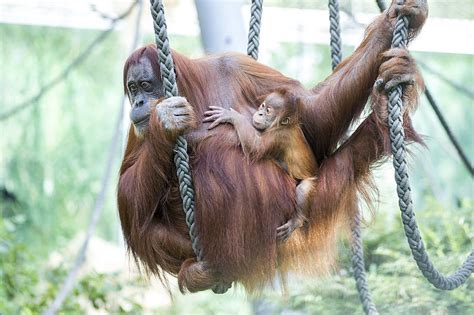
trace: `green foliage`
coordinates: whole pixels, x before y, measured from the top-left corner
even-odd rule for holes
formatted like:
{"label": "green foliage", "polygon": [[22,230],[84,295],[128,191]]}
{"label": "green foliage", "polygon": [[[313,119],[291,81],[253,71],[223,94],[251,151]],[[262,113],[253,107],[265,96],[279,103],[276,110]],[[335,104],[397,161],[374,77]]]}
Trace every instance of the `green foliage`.
{"label": "green foliage", "polygon": [[232,289],[227,293],[223,295],[216,295],[209,291],[201,292],[194,294],[184,296],[177,292],[174,297],[175,299],[170,307],[161,309],[163,314],[172,315],[188,314],[199,315],[248,315],[253,314],[251,304],[242,289],[238,288],[239,289]]}
{"label": "green foliage", "polygon": [[[399,216],[379,216],[375,224],[364,230],[366,263],[368,267],[368,281],[376,306],[381,314],[474,314],[474,282],[471,278],[467,284],[454,291],[442,291],[434,288],[423,278],[412,257],[405,239]],[[447,209],[432,198],[428,198],[427,206],[417,217],[426,247],[435,266],[443,273],[449,274],[461,265],[473,247],[474,217],[473,219],[474,200],[463,201],[462,206],[456,209]],[[319,281],[307,281],[303,286],[301,282],[291,285],[290,296],[284,300],[274,295],[266,298],[274,302],[275,314],[282,309],[298,310],[308,314],[363,314],[353,276],[344,266],[350,266],[349,245],[344,248],[345,254],[340,264],[341,268],[336,275]]]}
{"label": "green foliage", "polygon": [[[35,297],[35,293],[27,289],[37,285],[39,281],[38,274],[33,265],[28,263],[33,259],[33,255],[27,252],[27,247],[23,244],[18,244],[13,242],[12,236],[16,229],[16,223],[24,220],[20,217],[16,217],[11,220],[6,220],[0,219],[0,310],[8,314],[15,314],[19,313],[18,305],[28,305]],[[25,289],[19,294],[18,288]]]}
{"label": "green foliage", "polygon": [[[24,223],[24,217],[16,216],[9,219],[0,219],[0,312],[7,314],[20,314],[25,315],[38,314],[50,305],[57,294],[68,272],[65,266],[52,267],[40,256],[33,255],[25,243],[20,242],[14,237],[15,233]],[[123,294],[124,288],[139,287],[139,283],[121,280],[116,274],[107,274],[89,273],[80,279],[72,292],[63,304],[61,311],[67,314],[87,314],[90,309],[102,310],[108,313],[119,314],[139,314],[142,308],[133,297]]]}

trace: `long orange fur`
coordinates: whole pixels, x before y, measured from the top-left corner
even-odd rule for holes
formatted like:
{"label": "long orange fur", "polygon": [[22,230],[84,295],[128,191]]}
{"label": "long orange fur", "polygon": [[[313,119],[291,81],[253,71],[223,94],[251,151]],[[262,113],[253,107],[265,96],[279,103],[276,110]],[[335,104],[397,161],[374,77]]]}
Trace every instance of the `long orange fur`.
{"label": "long orange fur", "polygon": [[[222,281],[238,281],[249,291],[259,290],[275,276],[277,269],[284,274],[290,270],[318,273],[327,272],[334,262],[337,236],[345,229],[357,210],[357,194],[366,192],[372,166],[388,154],[388,133],[386,125],[375,111],[367,117],[349,139],[338,148],[338,144],[354,120],[358,118],[370,94],[382,60],[380,54],[390,47],[392,25],[385,15],[381,15],[368,29],[365,39],[357,50],[339,65],[333,74],[315,88],[307,90],[298,82],[246,56],[238,54],[226,54],[191,60],[173,51],[180,94],[185,97],[194,108],[196,121],[200,122],[209,105],[232,107],[250,118],[258,106],[259,96],[268,94],[278,88],[287,88],[298,93],[304,104],[301,120],[303,132],[319,165],[318,176],[308,228],[294,233],[287,243],[279,246],[276,241],[276,228],[289,219],[295,211],[295,180],[270,160],[250,161],[245,158],[235,133],[230,126],[222,125],[210,131],[205,124],[200,123],[186,134],[189,144],[189,151],[196,194],[195,220],[206,263]],[[145,270],[162,278],[164,272],[184,277],[194,258],[178,190],[178,185],[172,160],[174,143],[177,135],[165,133],[156,115],[152,113],[148,130],[143,139],[138,139],[131,129],[120,173],[118,188],[118,201],[120,217],[127,246]],[[143,57],[150,60],[158,76],[156,47],[149,45],[138,50],[129,57],[124,69],[124,79],[130,67]],[[416,141],[420,140],[407,119],[407,135]]]}

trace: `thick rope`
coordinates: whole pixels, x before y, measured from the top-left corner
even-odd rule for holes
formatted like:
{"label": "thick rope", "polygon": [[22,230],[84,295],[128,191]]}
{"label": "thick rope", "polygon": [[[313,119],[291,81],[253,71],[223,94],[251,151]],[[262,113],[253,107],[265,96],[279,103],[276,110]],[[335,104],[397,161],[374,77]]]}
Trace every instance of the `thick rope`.
{"label": "thick rope", "polygon": [[[193,249],[199,262],[203,259],[203,254],[200,246],[195,224],[194,213],[195,204],[194,199],[194,191],[189,162],[189,157],[187,153],[187,142],[185,138],[180,135],[177,140],[174,150],[174,161],[176,168],[179,185],[180,194],[183,201],[183,209],[185,213],[186,221],[188,227]],[[167,28],[162,0],[150,0],[151,4],[151,12],[154,25],[155,37],[160,65],[161,78],[163,83],[166,97],[178,96],[178,89],[176,81],[176,77],[172,55],[167,34]]]}
{"label": "thick rope", "polygon": [[329,9],[330,31],[330,43],[331,51],[332,69],[334,70],[341,61],[342,59],[342,54],[341,33],[340,29],[339,6],[339,0],[329,0],[328,5]]}
{"label": "thick rope", "polygon": [[[250,23],[249,28],[248,41],[247,54],[251,57],[256,60],[258,59],[259,45],[259,41],[261,24],[262,12],[263,0],[252,0],[251,11]],[[218,294],[222,294],[226,292],[232,285],[232,283],[226,283],[224,282],[219,284],[212,288],[213,292]]]}
{"label": "thick rope", "polygon": [[372,297],[368,285],[365,272],[365,267],[363,246],[360,225],[360,213],[358,213],[354,219],[351,225],[352,236],[351,245],[351,250],[352,254],[351,261],[357,288],[362,305],[365,313],[371,315],[378,315],[377,309],[372,301]]}
{"label": "thick rope", "polygon": [[[251,57],[256,60],[258,59],[259,42],[261,23],[262,12],[263,0],[252,0],[250,24],[249,28],[248,41],[247,54]],[[222,282],[212,288],[213,293],[222,294],[226,292],[232,286],[232,282],[228,283]]]}
{"label": "thick rope", "polygon": [[[402,86],[400,85],[389,91],[389,121],[391,148],[393,156],[393,163],[395,170],[395,178],[397,185],[397,190],[402,219],[406,236],[413,256],[420,270],[426,279],[434,286],[439,289],[446,290],[451,290],[460,286],[465,283],[474,270],[474,251],[471,252],[467,259],[456,272],[448,276],[441,274],[433,265],[425,249],[415,218],[410,191],[409,179],[407,169],[405,144],[404,142],[403,115]],[[398,17],[395,28],[392,43],[392,47],[406,47],[408,40],[408,21],[407,17]]]}
{"label": "thick rope", "polygon": [[[351,245],[351,253],[352,251],[351,263],[360,300],[362,304],[365,313],[369,315],[378,315],[377,310],[372,300],[366,277],[363,247],[360,225],[360,213],[358,213],[351,224],[351,232],[352,236]],[[330,16],[330,45],[331,51],[332,69],[334,70],[341,61],[342,59],[342,50],[339,11],[339,5],[337,0],[329,0],[328,4]]]}
{"label": "thick rope", "polygon": [[[462,162],[466,168],[469,172],[471,176],[474,176],[474,166],[469,160],[466,154],[452,132],[438,105],[437,104],[426,86],[425,87],[425,95],[429,103],[433,109],[437,117],[446,133],[452,144],[456,150]],[[474,92],[470,89],[455,82],[451,80],[446,77],[441,73],[433,69],[423,62],[418,60],[417,63],[422,67],[438,77],[438,78],[446,83],[455,89],[472,98],[474,97]],[[381,12],[386,9],[386,5],[384,0],[377,0],[378,6]]]}
{"label": "thick rope", "polygon": [[[259,41],[261,24],[262,12],[263,0],[252,0],[251,9],[251,14],[249,28],[247,54],[251,57],[256,60],[258,59],[259,45]],[[222,282],[212,288],[213,292],[218,294],[222,294],[226,292],[232,286],[232,282],[228,283]]]}
{"label": "thick rope", "polygon": [[252,0],[251,9],[251,14],[249,30],[248,37],[248,41],[247,54],[251,57],[256,60],[258,59],[259,47],[259,41],[261,25],[262,12],[263,0]]}

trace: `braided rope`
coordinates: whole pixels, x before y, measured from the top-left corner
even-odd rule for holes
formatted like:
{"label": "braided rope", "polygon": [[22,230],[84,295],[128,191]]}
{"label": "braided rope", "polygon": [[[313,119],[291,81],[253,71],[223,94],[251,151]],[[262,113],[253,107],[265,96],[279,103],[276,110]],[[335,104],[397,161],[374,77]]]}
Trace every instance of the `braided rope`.
{"label": "braided rope", "polygon": [[[251,57],[256,60],[258,59],[259,45],[259,41],[261,24],[262,12],[263,0],[252,0],[251,11],[250,25],[249,29],[248,40],[247,54]],[[214,293],[221,294],[225,293],[232,285],[232,283],[221,282],[211,289]]]}
{"label": "braided rope", "polygon": [[261,24],[262,12],[263,0],[252,0],[251,9],[250,28],[249,26],[248,41],[247,54],[256,60],[258,59],[259,47],[259,41]]}
{"label": "braided rope", "polygon": [[[397,192],[399,199],[399,204],[406,237],[414,258],[420,270],[425,278],[434,286],[439,289],[446,290],[451,290],[456,288],[465,283],[474,270],[474,251],[472,251],[466,260],[457,271],[448,276],[441,274],[433,265],[425,249],[415,218],[410,191],[409,179],[407,171],[406,152],[404,140],[405,138],[403,126],[403,115],[402,86],[399,85],[389,92],[389,102],[388,106],[389,114],[389,122],[391,144],[391,148],[393,156],[393,163],[395,170],[395,178],[397,185]],[[406,47],[408,40],[408,21],[407,17],[398,17],[395,28],[392,43],[392,47]]]}
{"label": "braided rope", "polygon": [[[256,60],[258,59],[259,45],[259,41],[261,24],[262,12],[263,0],[252,0],[251,9],[251,14],[248,38],[247,54],[251,57]],[[232,282],[229,283],[225,282],[221,282],[212,288],[213,293],[222,294],[226,292],[232,286]]]}
{"label": "braided rope", "polygon": [[378,315],[376,308],[372,300],[371,294],[369,290],[365,272],[365,268],[364,255],[360,225],[360,213],[358,213],[352,222],[351,227],[352,236],[351,245],[351,251],[352,253],[351,262],[356,282],[356,286],[359,293],[359,297],[361,301],[365,313],[371,315]]}
{"label": "braided rope", "polygon": [[[352,251],[351,263],[360,300],[362,304],[365,313],[369,315],[379,315],[373,302],[366,278],[364,256],[360,224],[360,214],[359,212],[351,223],[351,232],[352,236],[351,243],[351,253]],[[339,13],[339,4],[337,0],[329,0],[328,4],[330,16],[329,15],[330,25],[330,43],[331,53],[332,69],[334,70],[341,61],[342,59],[342,52],[341,35]]]}
{"label": "braided rope", "polygon": [[[174,161],[176,168],[179,185],[180,194],[183,201],[183,209],[185,213],[186,221],[189,229],[189,233],[192,243],[192,247],[199,262],[203,259],[202,249],[200,247],[195,224],[194,215],[195,202],[194,201],[194,191],[189,162],[189,157],[187,153],[187,142],[185,138],[180,135],[177,140],[174,150]],[[151,11],[155,33],[155,37],[160,65],[160,73],[164,88],[166,97],[177,96],[178,90],[174,68],[174,64],[167,34],[167,28],[162,0],[150,0],[151,4]]]}
{"label": "braided rope", "polygon": [[342,53],[341,32],[340,28],[339,7],[339,0],[329,0],[328,5],[329,9],[330,31],[330,43],[331,51],[332,69],[334,70],[341,61],[342,59]]}
{"label": "braided rope", "polygon": [[374,303],[373,304],[372,298],[368,284],[365,269],[364,253],[363,249],[362,234],[360,227],[360,211],[351,223],[351,232],[352,236],[351,245],[351,253],[352,251],[351,263],[356,283],[356,287],[358,291],[360,301],[361,301],[365,314],[370,315],[377,315],[379,314]]}

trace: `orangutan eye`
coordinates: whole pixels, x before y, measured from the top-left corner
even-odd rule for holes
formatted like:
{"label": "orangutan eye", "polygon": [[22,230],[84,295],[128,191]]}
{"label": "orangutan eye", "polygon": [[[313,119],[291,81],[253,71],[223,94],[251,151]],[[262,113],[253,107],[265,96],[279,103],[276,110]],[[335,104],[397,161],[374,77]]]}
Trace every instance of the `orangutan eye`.
{"label": "orangutan eye", "polygon": [[259,109],[263,109],[266,105],[264,101],[260,106]]}
{"label": "orangutan eye", "polygon": [[287,116],[286,118],[284,118],[281,122],[282,125],[286,125],[289,124],[290,120]]}
{"label": "orangutan eye", "polygon": [[151,86],[151,84],[149,82],[145,81],[144,80],[141,84],[141,86],[144,90],[148,90]]}
{"label": "orangutan eye", "polygon": [[272,108],[268,107],[266,109],[266,114],[270,114],[271,113],[271,109]]}
{"label": "orangutan eye", "polygon": [[129,84],[128,88],[130,93],[134,94],[137,90],[137,86],[134,84]]}

